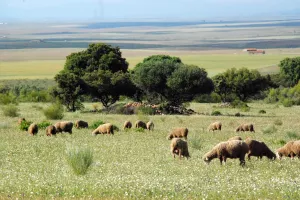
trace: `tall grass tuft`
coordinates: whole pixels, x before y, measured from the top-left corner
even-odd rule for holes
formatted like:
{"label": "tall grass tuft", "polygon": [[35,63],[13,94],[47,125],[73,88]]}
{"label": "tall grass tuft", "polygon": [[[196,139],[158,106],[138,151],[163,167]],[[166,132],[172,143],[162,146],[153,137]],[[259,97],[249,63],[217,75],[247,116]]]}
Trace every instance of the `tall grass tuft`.
{"label": "tall grass tuft", "polygon": [[276,132],[277,130],[275,126],[276,125],[271,124],[272,125],[268,125],[266,128],[262,129],[262,132],[265,134],[271,134]]}
{"label": "tall grass tuft", "polygon": [[10,105],[3,106],[2,109],[4,116],[11,117],[15,117],[19,116],[18,110],[19,112],[19,110],[17,106],[12,104],[8,104]]}
{"label": "tall grass tuft", "polygon": [[276,119],[274,122],[275,125],[280,126],[284,123],[279,119]]}
{"label": "tall grass tuft", "polygon": [[87,173],[88,169],[91,165],[93,161],[93,153],[91,149],[89,148],[78,148],[74,149],[68,149],[66,153],[66,158],[69,165],[73,170],[73,172],[77,175],[83,175]]}
{"label": "tall grass tuft", "polygon": [[62,119],[64,117],[64,113],[63,115],[64,110],[62,105],[58,103],[54,104],[53,104],[43,110],[43,112],[47,119],[53,119],[51,120]]}
{"label": "tall grass tuft", "polygon": [[97,127],[103,124],[104,124],[106,123],[100,120],[96,120],[98,121],[94,121],[89,127],[90,129],[94,129],[99,128]]}
{"label": "tall grass tuft", "polygon": [[287,135],[289,138],[299,140],[300,139],[300,135],[298,134],[294,131],[289,131],[288,130]]}
{"label": "tall grass tuft", "polygon": [[202,146],[200,137],[192,137],[194,138],[190,138],[189,141],[191,147],[195,149],[200,150],[202,149]]}

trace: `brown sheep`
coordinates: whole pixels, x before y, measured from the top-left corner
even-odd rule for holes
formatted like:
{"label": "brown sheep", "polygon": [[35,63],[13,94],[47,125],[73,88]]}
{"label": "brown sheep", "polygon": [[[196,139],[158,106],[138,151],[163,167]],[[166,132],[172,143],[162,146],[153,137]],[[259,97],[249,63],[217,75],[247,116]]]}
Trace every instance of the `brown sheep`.
{"label": "brown sheep", "polygon": [[77,120],[75,123],[75,127],[78,129],[83,128],[88,128],[88,122],[83,121],[81,120]]}
{"label": "brown sheep", "polygon": [[239,136],[235,136],[233,137],[228,139],[228,141],[235,140],[244,140]]}
{"label": "brown sheep", "polygon": [[220,130],[221,132],[222,124],[221,122],[215,122],[211,124],[210,124],[208,128],[208,131],[213,131],[214,132],[216,130]]}
{"label": "brown sheep", "polygon": [[147,129],[146,123],[142,121],[138,120],[137,122],[136,120],[135,127],[136,128],[140,128]]}
{"label": "brown sheep", "polygon": [[178,155],[179,157],[180,160],[181,158],[182,157],[186,157],[188,159],[190,157],[188,149],[188,145],[187,142],[179,138],[173,138],[171,142],[170,148],[174,158],[175,158],[175,155]]}
{"label": "brown sheep", "polygon": [[38,128],[37,124],[33,123],[29,126],[28,131],[28,133],[33,136],[34,134],[35,136],[38,132]]}
{"label": "brown sheep", "polygon": [[248,131],[256,133],[255,132],[253,124],[243,124],[241,125],[238,127],[237,127],[235,131],[237,132],[242,131],[243,132]]}
{"label": "brown sheep", "polygon": [[226,159],[229,158],[239,158],[240,162],[240,165],[244,166],[245,164],[245,156],[249,149],[248,145],[244,142],[239,140],[232,140],[230,141],[222,142],[218,144],[210,151],[204,155],[204,160],[206,163],[210,163],[211,160],[218,157],[222,165],[222,162],[226,163]]}
{"label": "brown sheep", "polygon": [[147,129],[148,130],[150,131],[151,129],[153,132],[154,128],[154,123],[151,121],[149,121],[149,123],[148,121],[146,125]]}
{"label": "brown sheep", "polygon": [[19,126],[23,121],[26,121],[25,118],[19,118],[18,121]]}
{"label": "brown sheep", "polygon": [[245,141],[249,148],[248,154],[248,158],[250,161],[250,157],[253,156],[259,157],[261,160],[263,156],[267,156],[266,157],[273,160],[277,158],[276,157],[275,153],[272,152],[264,142],[262,142],[255,140],[250,139],[252,138],[247,138]]}
{"label": "brown sheep", "polygon": [[276,154],[277,158],[281,159],[283,155],[284,156],[289,157],[293,157],[292,148],[294,141],[291,141],[287,143],[282,147],[278,149],[277,150]]}
{"label": "brown sheep", "polygon": [[51,125],[47,127],[46,130],[46,135],[49,136],[56,135],[56,130],[55,126]]}
{"label": "brown sheep", "polygon": [[294,158],[294,156],[298,156],[296,157],[300,158],[300,140],[296,140],[298,141],[294,141],[292,146],[291,147],[291,157]]}
{"label": "brown sheep", "polygon": [[56,129],[57,134],[58,133],[63,132],[67,132],[71,134],[72,134],[73,123],[69,121],[66,121],[62,122],[58,122],[54,125]]}
{"label": "brown sheep", "polygon": [[185,138],[186,141],[187,139],[188,133],[188,129],[186,128],[175,128],[175,130],[174,128],[168,136],[167,139],[170,140],[174,138],[183,138],[181,137]]}
{"label": "brown sheep", "polygon": [[132,123],[129,121],[125,121],[123,127],[124,131],[126,129],[131,129],[132,127]]}
{"label": "brown sheep", "polygon": [[105,123],[107,124],[103,124],[99,126],[97,126],[99,127],[95,129],[92,133],[93,136],[94,134],[94,136],[98,134],[114,134],[113,125],[110,123]]}

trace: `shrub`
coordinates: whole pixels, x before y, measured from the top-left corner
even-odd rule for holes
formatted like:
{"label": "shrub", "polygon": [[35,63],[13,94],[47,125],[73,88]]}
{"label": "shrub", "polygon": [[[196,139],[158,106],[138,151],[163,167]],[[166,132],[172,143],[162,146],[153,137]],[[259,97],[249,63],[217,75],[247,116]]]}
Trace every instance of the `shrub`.
{"label": "shrub", "polygon": [[50,124],[51,126],[51,123],[47,121],[43,121],[43,122],[37,124],[38,128],[41,129],[46,129]]}
{"label": "shrub", "polygon": [[288,99],[284,99],[282,102],[283,106],[286,107],[292,107],[293,105],[293,104],[292,100]]}
{"label": "shrub", "polygon": [[93,151],[88,148],[77,149],[79,148],[75,149],[71,149],[67,150],[66,157],[67,161],[69,165],[73,170],[73,172],[77,175],[82,175],[86,174],[88,169],[92,163],[93,161]]}
{"label": "shrub", "polygon": [[259,110],[259,114],[266,114],[266,111],[264,110]]}
{"label": "shrub", "polygon": [[214,111],[210,114],[213,116],[219,116],[223,114],[221,112],[216,110],[217,111]]}
{"label": "shrub", "polygon": [[289,131],[288,130],[287,135],[289,138],[299,140],[300,139],[300,135],[299,135],[294,131]]}
{"label": "shrub", "polygon": [[279,119],[276,119],[274,122],[274,125],[280,126],[284,123]]}
{"label": "shrub", "polygon": [[15,117],[19,116],[18,110],[19,112],[19,110],[17,106],[12,104],[8,104],[10,105],[3,106],[2,110],[4,115],[4,116],[11,117]]}
{"label": "shrub", "polygon": [[24,121],[26,120],[22,121],[20,125],[19,124],[19,129],[23,131],[28,131],[28,129],[31,123],[32,125],[32,122],[30,121]]}
{"label": "shrub", "polygon": [[231,106],[234,108],[240,108],[240,109],[249,107],[245,102],[238,100],[233,100],[235,101],[231,102]]}
{"label": "shrub", "polygon": [[6,105],[11,104],[17,104],[16,96],[9,94],[0,94],[0,104]]}
{"label": "shrub", "polygon": [[235,113],[235,116],[238,117],[244,116],[238,112],[239,113]]}
{"label": "shrub", "polygon": [[63,106],[61,104],[57,103],[55,104],[53,104],[43,110],[43,112],[47,119],[54,119],[52,120],[58,119],[62,119],[64,116],[63,111],[64,113],[63,108]]}
{"label": "shrub", "polygon": [[249,112],[250,111],[250,107],[241,107],[240,110],[244,112]]}
{"label": "shrub", "polygon": [[99,128],[97,127],[103,124],[105,124],[103,121],[99,120],[98,121],[94,121],[89,127],[90,129],[94,129]]}
{"label": "shrub", "polygon": [[151,115],[155,115],[155,109],[154,109],[150,107],[141,106],[137,108],[135,112],[136,112],[136,114]]}
{"label": "shrub", "polygon": [[138,132],[144,132],[145,130],[146,129],[139,127],[141,128],[135,128],[135,131]]}
{"label": "shrub", "polygon": [[262,132],[265,134],[271,134],[276,132],[277,130],[275,126],[273,125],[268,125],[266,128],[262,129]]}

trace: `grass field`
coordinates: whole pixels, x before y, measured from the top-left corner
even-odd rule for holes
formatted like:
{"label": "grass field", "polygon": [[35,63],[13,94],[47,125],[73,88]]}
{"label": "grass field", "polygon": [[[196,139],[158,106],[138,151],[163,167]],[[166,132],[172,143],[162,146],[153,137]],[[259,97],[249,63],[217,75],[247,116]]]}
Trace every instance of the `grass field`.
{"label": "grass field", "polygon": [[[229,199],[300,199],[300,188],[299,159],[291,160],[287,158],[282,160],[270,161],[265,158],[261,160],[251,159],[244,168],[239,165],[239,161],[228,159],[226,166],[221,166],[217,159],[213,160],[210,165],[206,165],[202,159],[203,155],[218,143],[236,135],[233,130],[241,123],[253,122],[257,133],[239,133],[244,138],[249,136],[255,139],[264,141],[273,151],[282,146],[284,142],[300,138],[299,128],[300,124],[298,117],[300,113],[300,107],[286,108],[279,106],[256,103],[249,104],[251,108],[250,112],[243,113],[246,117],[238,117],[228,116],[240,111],[236,109],[220,108],[214,108],[215,104],[191,104],[191,108],[203,113],[209,113],[217,109],[227,116],[194,115],[190,116],[157,116],[135,115],[128,116],[122,115],[110,115],[91,113],[66,113],[64,119],[74,121],[78,119],[83,119],[91,123],[97,120],[101,120],[112,123],[120,127],[125,120],[134,121],[138,119],[146,121],[150,119],[154,122],[155,128],[153,132],[119,131],[114,136],[100,135],[93,137],[90,129],[82,130],[73,130],[73,135],[61,134],[55,137],[46,137],[44,130],[40,130],[37,136],[31,137],[16,128],[17,118],[7,118],[0,112],[0,165],[1,169],[0,178],[0,198],[43,199],[53,198],[58,199],[80,198],[89,199]],[[170,129],[182,126],[189,128],[188,142],[191,159],[187,160],[173,159],[169,149],[170,140],[165,139]],[[76,176],[66,161],[66,151],[71,148],[89,148],[93,153],[93,162],[86,175]],[[45,119],[40,109],[48,105],[44,104],[19,103],[20,116],[35,122],[40,122]],[[207,125],[217,120],[223,122],[223,130],[219,132],[206,132]],[[275,127],[271,132],[264,131],[267,126]],[[264,109],[267,114],[258,114],[259,109]],[[283,125],[273,125],[277,119]],[[86,109],[91,109],[92,105],[86,103]]]}
{"label": "grass field", "polygon": [[[184,63],[196,65],[200,67],[205,68],[210,76],[213,76],[230,68],[234,67],[238,68],[245,67],[251,69],[259,69],[263,74],[277,72],[278,70],[277,66],[281,60],[287,57],[293,57],[298,56],[299,50],[295,48],[293,52],[292,50],[287,51],[269,50],[270,53],[265,55],[249,55],[243,52],[235,50],[211,51],[181,51],[145,50],[124,50],[124,56],[129,63],[131,70],[138,63],[142,61],[147,56],[155,54],[167,54],[180,57]],[[72,52],[71,50],[61,50],[58,54],[55,49],[53,50],[45,50],[37,53],[37,50],[17,51],[8,51],[4,54],[0,63],[0,79],[22,79],[27,78],[31,79],[44,78],[52,78],[63,68],[66,56]],[[74,49],[74,52],[81,51],[78,49]]]}

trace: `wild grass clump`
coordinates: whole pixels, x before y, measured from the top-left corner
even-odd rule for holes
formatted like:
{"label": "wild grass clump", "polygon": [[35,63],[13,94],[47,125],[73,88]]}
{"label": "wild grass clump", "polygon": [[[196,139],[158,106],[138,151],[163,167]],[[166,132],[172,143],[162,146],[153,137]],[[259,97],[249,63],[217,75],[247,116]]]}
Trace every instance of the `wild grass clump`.
{"label": "wild grass clump", "polygon": [[289,99],[284,99],[282,102],[283,106],[286,107],[292,107],[293,105],[293,101]]}
{"label": "wild grass clump", "polygon": [[99,127],[101,125],[106,123],[100,120],[97,121],[95,121],[88,127],[91,129],[95,129]]}
{"label": "wild grass clump", "polygon": [[259,112],[257,113],[262,114],[266,114],[266,111],[264,110],[259,110]]}
{"label": "wild grass clump", "polygon": [[202,149],[202,146],[200,137],[193,137],[195,138],[190,138],[189,141],[190,146],[195,149],[200,150]]}
{"label": "wild grass clump", "polygon": [[9,129],[10,127],[10,125],[6,122],[0,122],[0,129]]}
{"label": "wild grass clump", "polygon": [[283,146],[287,143],[285,140],[281,139],[282,140],[277,140],[273,141],[273,143],[278,145]]}
{"label": "wild grass clump", "polygon": [[93,162],[93,152],[91,149],[87,148],[78,148],[74,149],[68,149],[66,153],[66,158],[67,162],[72,169],[75,174],[78,175],[83,175],[87,173],[88,169],[91,165]]}
{"label": "wild grass clump", "polygon": [[300,139],[300,135],[298,134],[294,131],[288,131],[287,133],[287,137],[290,137],[288,138],[299,140]]}
{"label": "wild grass clump", "polygon": [[134,130],[137,132],[144,132],[145,130],[146,129],[139,127],[141,128],[135,128]]}
{"label": "wild grass clump", "polygon": [[30,121],[23,120],[19,126],[19,129],[22,131],[28,131],[29,126],[33,123]]}
{"label": "wild grass clump", "polygon": [[269,124],[266,128],[262,129],[262,132],[265,134],[271,134],[276,132],[277,131],[276,127],[272,124],[270,126]]}
{"label": "wild grass clump", "polygon": [[13,104],[17,104],[17,97],[11,94],[0,94],[0,104],[4,105]]}
{"label": "wild grass clump", "polygon": [[219,116],[223,114],[219,111],[217,110],[215,111],[214,111],[210,114],[213,116]]}
{"label": "wild grass clump", "polygon": [[284,123],[279,119],[276,119],[274,122],[274,125],[280,126]]}
{"label": "wild grass clump", "polygon": [[135,112],[136,114],[149,115],[155,115],[155,109],[154,109],[151,107],[141,106],[137,108]]}
{"label": "wild grass clump", "polygon": [[41,129],[45,129],[50,125],[52,124],[48,121],[44,121],[42,122],[37,124],[38,128]]}
{"label": "wild grass clump", "polygon": [[2,107],[2,111],[4,115],[4,116],[9,117],[15,117],[19,116],[18,110],[19,112],[19,110],[17,106],[12,104],[10,104]]}
{"label": "wild grass clump", "polygon": [[63,106],[61,104],[57,103],[55,104],[53,104],[44,109],[43,112],[46,118],[49,119],[55,120],[60,119],[62,119],[64,116],[63,112],[64,112]]}

